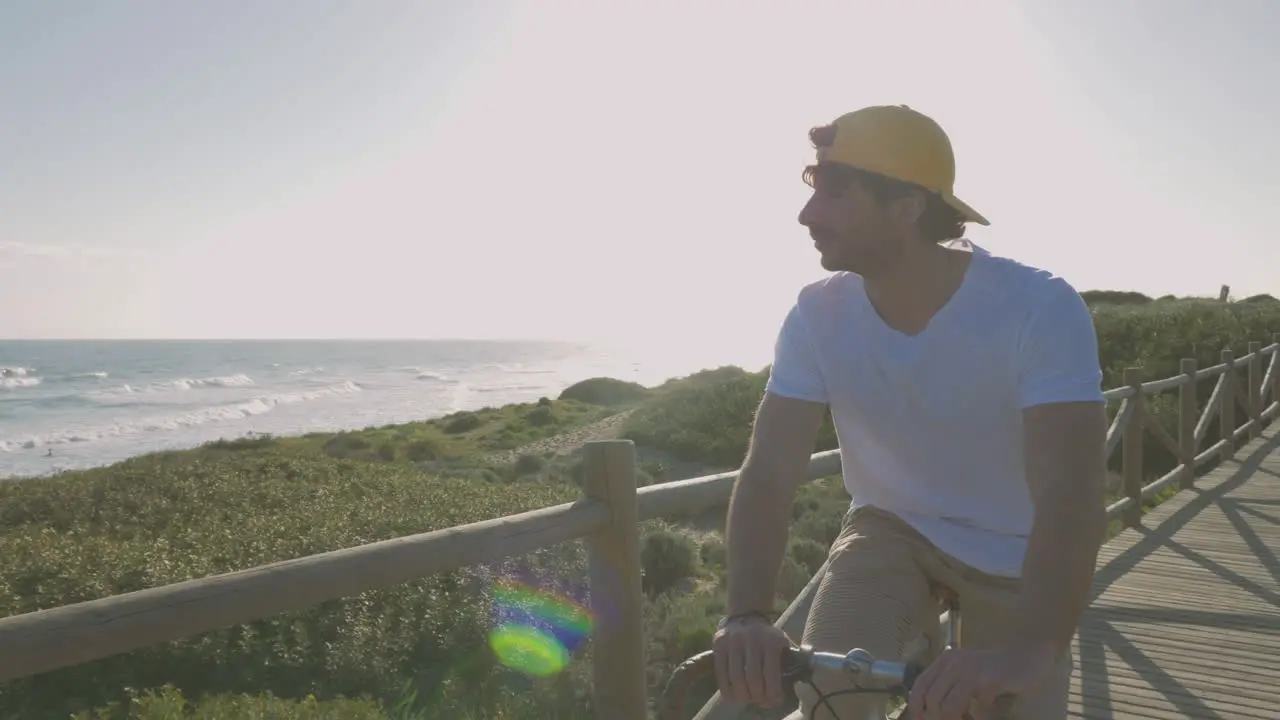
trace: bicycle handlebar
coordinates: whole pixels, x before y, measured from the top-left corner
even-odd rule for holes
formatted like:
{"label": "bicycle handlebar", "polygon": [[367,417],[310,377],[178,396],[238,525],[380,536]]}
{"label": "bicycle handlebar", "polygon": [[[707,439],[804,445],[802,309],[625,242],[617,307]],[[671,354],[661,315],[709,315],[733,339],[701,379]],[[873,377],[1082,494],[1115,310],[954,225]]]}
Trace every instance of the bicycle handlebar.
{"label": "bicycle handlebar", "polygon": [[[782,678],[784,690],[790,702],[795,702],[793,683],[810,680],[815,668],[842,672],[857,678],[865,678],[898,688],[904,693],[909,693],[915,681],[924,669],[918,663],[904,663],[879,660],[865,650],[855,649],[846,654],[816,651],[806,646],[791,646],[783,650],[782,667]],[[674,669],[658,701],[658,720],[680,720],[687,691],[692,683],[714,673],[714,651],[705,651],[686,660]]]}
{"label": "bicycle handlebar", "polygon": [[[783,649],[782,668],[782,681],[788,704],[798,703],[792,684],[811,680],[815,668],[845,673],[856,679],[867,679],[885,685],[887,691],[908,695],[925,667],[918,663],[907,663],[879,660],[867,651],[859,648],[842,655],[837,653],[816,651],[806,646],[791,646]],[[658,701],[658,720],[681,720],[687,692],[692,683],[714,673],[714,651],[705,651],[686,660],[674,669]],[[995,717],[1004,717],[1011,709],[1015,695],[1005,694],[998,697],[992,709]]]}

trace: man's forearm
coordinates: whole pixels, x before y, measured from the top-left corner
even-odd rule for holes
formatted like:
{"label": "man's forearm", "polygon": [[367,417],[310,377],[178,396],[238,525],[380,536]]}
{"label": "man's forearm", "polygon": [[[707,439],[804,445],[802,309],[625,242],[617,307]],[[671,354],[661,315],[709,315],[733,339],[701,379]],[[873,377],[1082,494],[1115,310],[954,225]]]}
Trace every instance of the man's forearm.
{"label": "man's forearm", "polygon": [[744,467],[735,487],[730,505],[726,530],[728,575],[727,602],[729,615],[755,610],[767,612],[773,610],[777,576],[785,553],[795,489],[793,484],[762,476],[762,471],[748,465]]}
{"label": "man's forearm", "polygon": [[1031,648],[1048,648],[1058,652],[1068,647],[1087,604],[1098,553],[1106,528],[1106,516],[1102,503],[1088,493],[1057,492],[1048,494],[1040,500],[1023,565],[1022,588],[1011,637],[1020,645]]}

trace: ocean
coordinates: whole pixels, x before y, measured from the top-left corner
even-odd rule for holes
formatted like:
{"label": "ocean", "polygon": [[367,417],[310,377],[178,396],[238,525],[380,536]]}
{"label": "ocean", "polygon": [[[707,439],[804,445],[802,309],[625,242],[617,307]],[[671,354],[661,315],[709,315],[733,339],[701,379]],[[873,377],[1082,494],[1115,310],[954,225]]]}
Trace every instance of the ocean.
{"label": "ocean", "polygon": [[454,411],[555,397],[565,387],[587,377],[609,376],[649,385],[719,364],[737,364],[757,370],[769,361],[761,352],[696,356],[677,352],[637,352],[564,342],[478,341],[0,341],[0,478],[40,475],[107,464],[138,454],[193,447],[210,441],[256,433],[287,435],[358,428],[434,418]]}

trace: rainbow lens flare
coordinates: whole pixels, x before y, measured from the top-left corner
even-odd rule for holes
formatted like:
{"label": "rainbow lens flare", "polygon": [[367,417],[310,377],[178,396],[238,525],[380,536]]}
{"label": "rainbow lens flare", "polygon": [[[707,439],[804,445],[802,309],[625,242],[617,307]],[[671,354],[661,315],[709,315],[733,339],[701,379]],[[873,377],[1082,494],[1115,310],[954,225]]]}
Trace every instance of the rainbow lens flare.
{"label": "rainbow lens flare", "polygon": [[592,623],[588,611],[573,600],[539,589],[512,582],[502,582],[494,590],[495,627],[489,634],[489,645],[502,665],[532,676],[550,676],[567,668],[572,653],[590,634]]}

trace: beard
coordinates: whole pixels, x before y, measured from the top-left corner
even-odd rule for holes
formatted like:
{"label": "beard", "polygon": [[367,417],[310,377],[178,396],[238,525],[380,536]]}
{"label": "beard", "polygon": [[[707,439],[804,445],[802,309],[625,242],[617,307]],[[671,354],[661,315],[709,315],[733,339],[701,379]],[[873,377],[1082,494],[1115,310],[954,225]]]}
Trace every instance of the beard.
{"label": "beard", "polygon": [[835,233],[811,230],[811,236],[820,255],[820,264],[826,270],[832,272],[849,272],[860,275],[871,273],[891,262],[901,255],[902,249],[899,243],[884,235],[877,236],[861,233]]}

